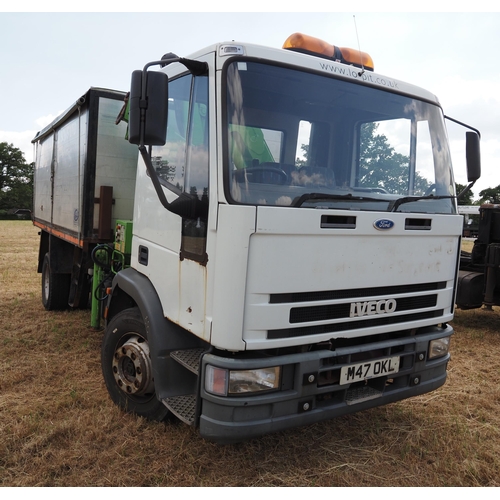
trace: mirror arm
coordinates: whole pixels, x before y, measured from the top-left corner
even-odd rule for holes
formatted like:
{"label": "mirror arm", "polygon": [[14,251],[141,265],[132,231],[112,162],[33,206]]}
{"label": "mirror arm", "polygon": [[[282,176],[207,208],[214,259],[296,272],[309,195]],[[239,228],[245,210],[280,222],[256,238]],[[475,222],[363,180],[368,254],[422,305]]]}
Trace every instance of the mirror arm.
{"label": "mirror arm", "polygon": [[480,139],[481,137],[481,135],[479,130],[469,125],[457,120],[450,117],[446,115],[444,115],[444,118],[462,126],[469,129],[473,131],[477,134]]}
{"label": "mirror arm", "polygon": [[147,170],[151,179],[159,200],[165,209],[170,210],[170,204],[167,199],[161,185],[157,174],[151,161],[151,158],[145,146],[141,144],[139,145],[139,149]]}
{"label": "mirror arm", "polygon": [[469,192],[474,185],[476,181],[477,180],[475,180],[470,183],[457,195],[457,200],[461,199],[467,192]]}
{"label": "mirror arm", "polygon": [[459,198],[466,194],[471,189],[475,182],[480,178],[481,174],[480,145],[481,134],[478,129],[445,115],[444,118],[461,126],[472,131],[473,132],[466,132],[466,154],[467,176],[468,182],[472,183],[464,189],[458,196]]}
{"label": "mirror arm", "polygon": [[145,146],[140,145],[139,149],[159,200],[163,207],[170,212],[185,218],[194,220],[198,218],[206,219],[208,215],[208,205],[202,201],[196,196],[185,192],[181,192],[177,199],[170,203],[167,199],[151,160],[151,157]]}

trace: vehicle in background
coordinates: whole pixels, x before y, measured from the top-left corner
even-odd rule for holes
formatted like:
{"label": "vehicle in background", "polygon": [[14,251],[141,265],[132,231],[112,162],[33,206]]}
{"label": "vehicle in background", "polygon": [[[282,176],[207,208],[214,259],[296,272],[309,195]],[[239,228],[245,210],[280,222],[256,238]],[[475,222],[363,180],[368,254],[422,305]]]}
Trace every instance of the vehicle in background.
{"label": "vehicle in background", "polygon": [[484,204],[479,207],[479,220],[476,238],[471,252],[462,251],[460,261],[460,269],[456,305],[463,309],[479,308],[483,306],[488,309],[500,305],[500,204]]}

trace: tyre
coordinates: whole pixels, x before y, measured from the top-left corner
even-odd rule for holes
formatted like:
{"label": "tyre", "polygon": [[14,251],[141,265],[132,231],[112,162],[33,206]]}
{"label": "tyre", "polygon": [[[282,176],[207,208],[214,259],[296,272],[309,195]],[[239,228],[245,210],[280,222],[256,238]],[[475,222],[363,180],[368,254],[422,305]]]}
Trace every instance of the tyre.
{"label": "tyre", "polygon": [[149,420],[162,421],[169,415],[169,410],[156,397],[150,353],[146,330],[142,317],[138,308],[132,308],[123,311],[114,316],[108,324],[104,334],[101,352],[101,365],[106,387],[113,402],[127,412],[136,414]]}
{"label": "tyre", "polygon": [[67,274],[53,273],[50,266],[50,262],[49,253],[45,254],[42,269],[42,280],[41,284],[42,300],[43,305],[46,310],[62,310],[68,308],[68,303],[71,280],[71,275]]}

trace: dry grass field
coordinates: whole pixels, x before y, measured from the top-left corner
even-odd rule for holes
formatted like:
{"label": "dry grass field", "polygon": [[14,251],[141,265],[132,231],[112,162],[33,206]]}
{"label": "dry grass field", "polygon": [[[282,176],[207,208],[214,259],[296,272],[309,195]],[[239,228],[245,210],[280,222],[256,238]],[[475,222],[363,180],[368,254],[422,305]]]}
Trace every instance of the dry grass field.
{"label": "dry grass field", "polygon": [[29,221],[0,221],[0,486],[9,486],[389,486],[500,486],[500,311],[458,311],[454,323],[456,333],[452,340],[452,356],[447,384],[433,393],[350,416],[229,446],[221,446],[202,440],[196,431],[180,423],[151,423],[121,412],[108,397],[100,371],[100,346],[102,333],[90,328],[90,313],[86,311],[45,312],[40,300],[40,276],[36,272],[38,233]]}

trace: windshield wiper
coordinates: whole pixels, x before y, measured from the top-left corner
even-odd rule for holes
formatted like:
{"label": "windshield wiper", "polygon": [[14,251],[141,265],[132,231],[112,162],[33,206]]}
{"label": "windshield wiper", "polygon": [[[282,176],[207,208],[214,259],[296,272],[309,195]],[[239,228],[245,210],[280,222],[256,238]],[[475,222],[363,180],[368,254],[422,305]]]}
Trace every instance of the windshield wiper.
{"label": "windshield wiper", "polygon": [[341,195],[322,193],[307,193],[297,198],[292,202],[291,206],[296,207],[300,207],[304,203],[308,201],[321,200],[340,200],[371,201],[375,201],[377,202],[386,201],[379,198],[374,198],[362,196],[353,196],[350,192],[349,194]]}
{"label": "windshield wiper", "polygon": [[389,204],[388,211],[391,212],[395,212],[399,206],[403,204],[421,200],[428,200],[451,199],[456,197],[447,195],[443,196],[425,195],[427,196],[409,196],[400,198],[393,201]]}
{"label": "windshield wiper", "polygon": [[[320,193],[307,193],[295,199],[290,206],[299,207],[308,201],[323,200],[339,200],[368,201],[381,202],[386,201],[379,198],[368,197],[364,196],[355,196],[350,193],[343,195]],[[451,199],[456,198],[456,196],[444,195],[445,196],[425,195],[423,196],[408,196],[396,199],[390,202],[388,208],[388,212],[394,212],[403,204],[421,200],[430,200]]]}

